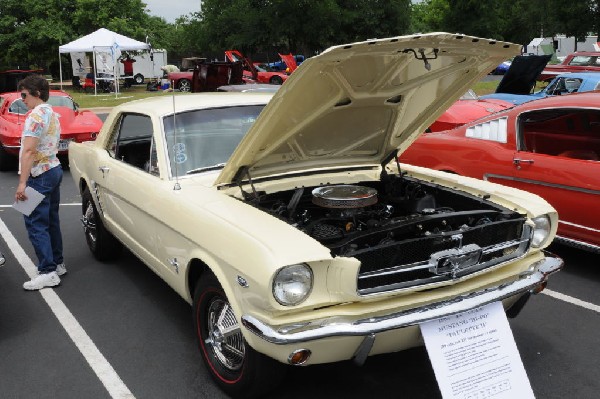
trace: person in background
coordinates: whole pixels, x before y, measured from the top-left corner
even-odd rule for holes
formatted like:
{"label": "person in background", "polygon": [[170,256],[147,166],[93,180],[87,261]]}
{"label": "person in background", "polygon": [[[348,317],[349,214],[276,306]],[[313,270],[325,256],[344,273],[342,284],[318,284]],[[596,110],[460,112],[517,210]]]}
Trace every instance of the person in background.
{"label": "person in background", "polygon": [[27,115],[23,129],[19,162],[19,181],[15,194],[15,201],[27,201],[26,187],[30,187],[44,195],[44,199],[28,216],[24,216],[27,232],[38,259],[38,275],[23,284],[25,290],[36,290],[60,284],[60,276],[67,272],[63,261],[63,247],[59,216],[60,190],[63,175],[63,171],[57,155],[61,130],[57,114],[47,102],[49,95],[49,84],[42,75],[30,75],[19,82],[18,86],[23,101],[30,111]]}
{"label": "person in background", "polygon": [[163,77],[166,78],[167,78],[168,74],[172,72],[180,72],[180,70],[177,66],[169,64],[167,65],[165,65],[160,68],[163,72]]}
{"label": "person in background", "polygon": [[133,63],[137,61],[136,60],[132,58],[131,58],[129,54],[126,54],[125,57],[120,60],[121,63],[123,63],[125,80],[124,85],[125,87],[129,87],[132,85],[133,75],[134,74],[133,69]]}

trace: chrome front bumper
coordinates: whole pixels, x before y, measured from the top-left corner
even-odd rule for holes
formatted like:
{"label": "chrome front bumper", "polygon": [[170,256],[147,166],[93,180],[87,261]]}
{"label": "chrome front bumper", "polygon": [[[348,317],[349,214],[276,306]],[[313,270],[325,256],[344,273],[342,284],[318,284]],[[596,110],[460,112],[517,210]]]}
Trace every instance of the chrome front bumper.
{"label": "chrome front bumper", "polygon": [[553,255],[546,253],[544,259],[533,264],[528,272],[522,273],[519,279],[513,282],[471,293],[465,295],[392,314],[364,319],[353,319],[346,317],[331,317],[302,323],[276,326],[269,325],[250,315],[243,315],[241,319],[243,324],[248,330],[269,343],[280,345],[299,343],[337,336],[368,336],[374,334],[415,325],[449,315],[456,314],[494,302],[536,291],[541,285],[545,284],[549,275],[562,269],[564,264],[563,260]]}

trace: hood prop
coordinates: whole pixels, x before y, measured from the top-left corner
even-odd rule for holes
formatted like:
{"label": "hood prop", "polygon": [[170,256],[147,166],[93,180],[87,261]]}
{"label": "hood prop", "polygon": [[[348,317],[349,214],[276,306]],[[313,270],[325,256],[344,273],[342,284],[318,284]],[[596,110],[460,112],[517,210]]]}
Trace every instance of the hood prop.
{"label": "hood prop", "polygon": [[385,166],[394,159],[398,170],[398,174],[401,178],[402,176],[402,172],[398,158],[398,149],[394,149],[391,153],[382,160],[381,166],[382,166],[381,178],[382,182],[388,175]]}
{"label": "hood prop", "polygon": [[[248,166],[241,166],[236,173],[232,179],[235,184],[239,187],[242,195],[244,199],[249,200],[258,200],[259,196],[253,184],[252,178],[250,174]],[[247,176],[247,180],[250,185],[252,189],[252,195],[244,191],[242,187],[242,183],[244,176]]]}

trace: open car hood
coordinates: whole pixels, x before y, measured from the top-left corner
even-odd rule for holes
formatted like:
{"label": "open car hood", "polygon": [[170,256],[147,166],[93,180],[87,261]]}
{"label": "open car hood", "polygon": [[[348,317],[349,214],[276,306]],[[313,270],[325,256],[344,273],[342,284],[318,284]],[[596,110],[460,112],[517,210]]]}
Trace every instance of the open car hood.
{"label": "open car hood", "polygon": [[503,93],[523,95],[531,94],[537,78],[544,69],[551,58],[551,55],[528,55],[526,56],[519,56],[515,57],[510,66],[497,87],[495,93]]}
{"label": "open car hood", "polygon": [[394,156],[396,149],[402,152],[442,113],[475,83],[503,60],[519,53],[519,45],[455,34],[433,33],[373,40],[332,47],[317,56],[307,59],[277,91],[238,146],[215,182],[218,186],[247,179],[320,168],[346,167],[360,165],[380,165]]}

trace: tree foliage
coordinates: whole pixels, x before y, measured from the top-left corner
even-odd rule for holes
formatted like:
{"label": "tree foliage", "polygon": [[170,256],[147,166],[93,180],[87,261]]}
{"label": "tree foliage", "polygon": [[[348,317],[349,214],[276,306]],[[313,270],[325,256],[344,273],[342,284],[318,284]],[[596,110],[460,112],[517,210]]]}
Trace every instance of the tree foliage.
{"label": "tree foliage", "polygon": [[484,2],[477,0],[426,0],[413,5],[413,18],[411,23],[414,30],[423,32],[440,30],[505,40],[525,44],[529,43],[534,37],[551,37],[561,34],[582,39],[591,32],[598,34],[600,27],[600,19],[599,0],[573,0],[566,2],[559,0],[488,0]]}
{"label": "tree foliage", "polygon": [[572,0],[568,2],[557,0],[424,0],[417,2],[404,0],[202,0],[202,12],[181,17],[171,24],[161,18],[148,15],[145,3],[141,0],[0,0],[0,67],[39,67],[55,71],[59,46],[103,27],[142,41],[148,40],[155,48],[164,48],[175,62],[186,56],[223,57],[223,49],[236,48],[249,55],[261,51],[276,52],[290,52],[309,56],[325,49],[331,45],[416,32],[448,31],[527,44],[534,37],[550,37],[560,33],[581,38],[591,32],[600,32],[600,0]]}

